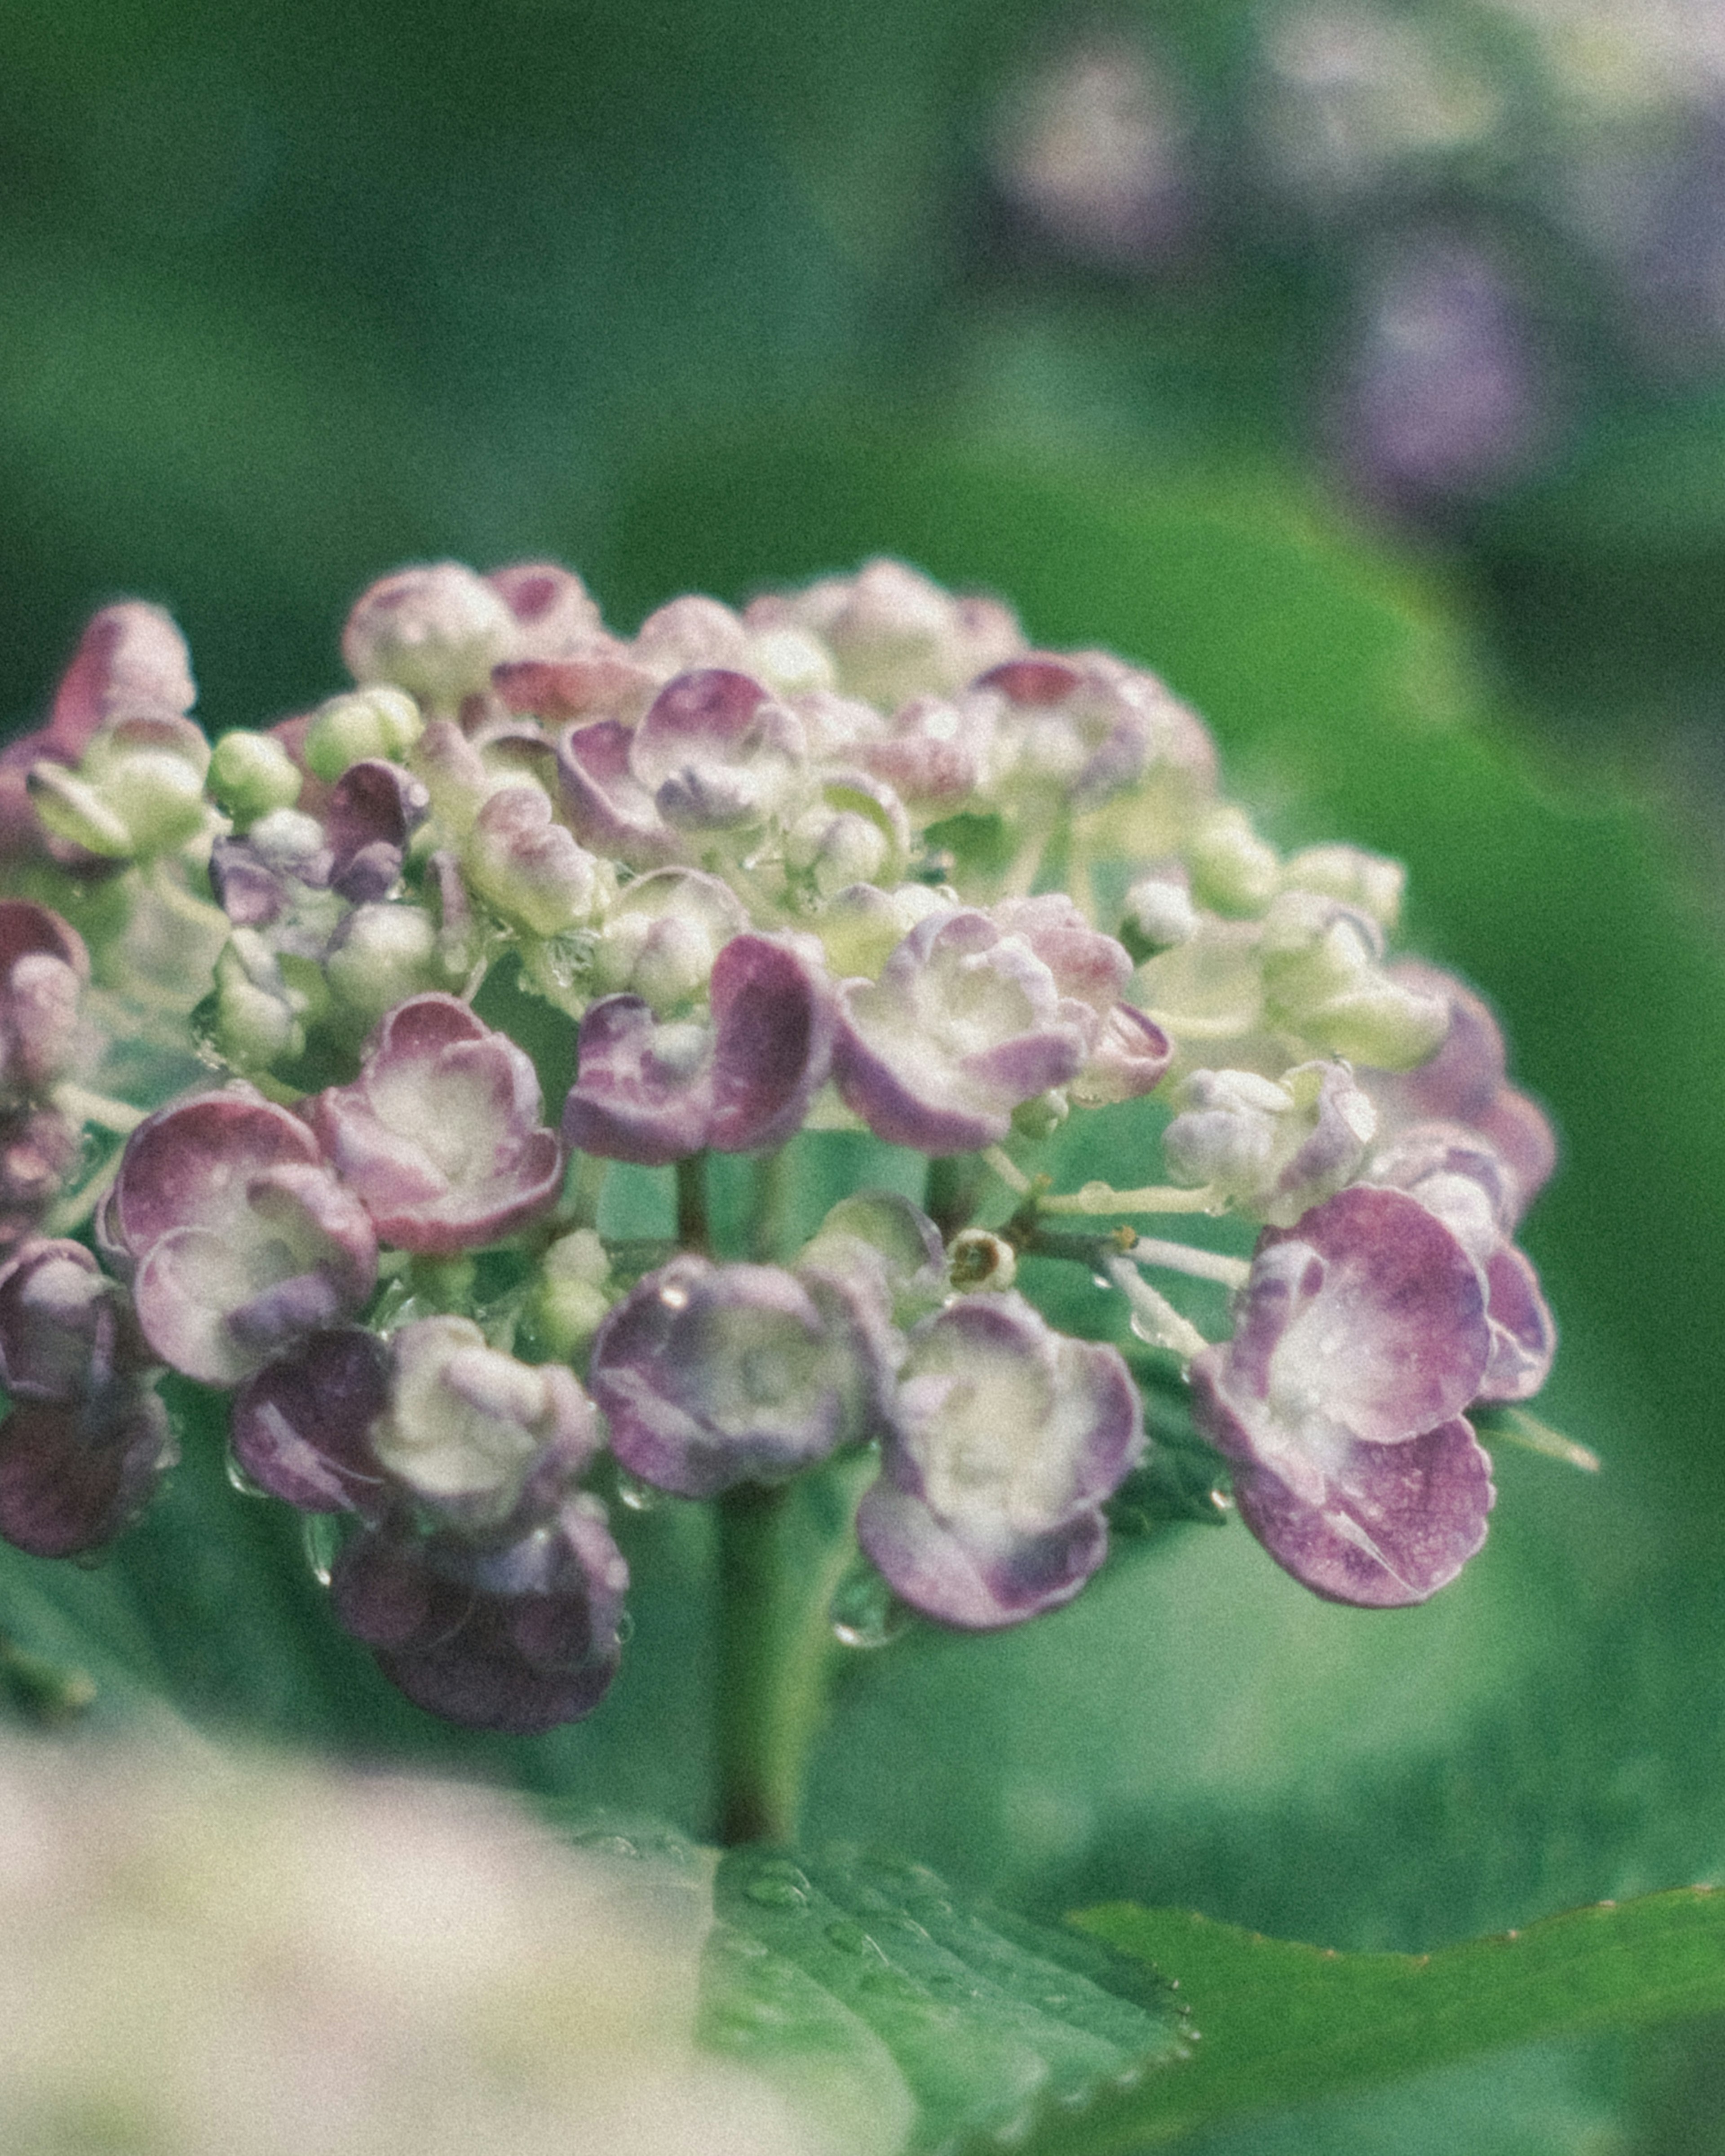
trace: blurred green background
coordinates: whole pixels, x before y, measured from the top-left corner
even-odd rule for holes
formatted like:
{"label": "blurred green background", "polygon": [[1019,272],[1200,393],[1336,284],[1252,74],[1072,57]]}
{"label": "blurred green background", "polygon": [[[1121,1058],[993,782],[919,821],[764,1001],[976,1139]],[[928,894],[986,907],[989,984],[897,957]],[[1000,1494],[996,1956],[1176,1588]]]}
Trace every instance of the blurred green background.
{"label": "blurred green background", "polygon": [[[1047,640],[1113,642],[1197,701],[1279,840],[1347,836],[1409,860],[1415,940],[1491,988],[1511,1019],[1520,1073],[1559,1113],[1568,1163],[1528,1232],[1567,1334],[1549,1413],[1608,1457],[1596,1484],[1512,1456],[1488,1553],[1430,1610],[1384,1619],[1323,1609],[1273,1573],[1243,1534],[1193,1530],[1121,1565],[1071,1612],[1000,1641],[914,1640],[854,1671],[815,1776],[814,1830],[883,1840],[1045,1911],[1129,1893],[1336,1945],[1422,1947],[1591,1898],[1686,1882],[1725,1864],[1724,1254],[1725,972],[1709,854],[1725,757],[1725,169],[1715,111],[1725,33],[1702,0],[1319,8],[1190,0],[1077,13],[1036,0],[612,0],[373,7],[10,0],[0,41],[0,720],[33,720],[90,608],[121,592],[162,600],[188,631],[211,730],[271,719],[339,685],[336,637],[352,593],[399,561],[556,554],[587,572],[619,628],[691,585],[730,599],[887,549],[1010,593]],[[332,1631],[284,1517],[231,1498],[213,1434],[121,1556],[98,1573],[0,1565],[0,1628],[29,1649],[270,1734],[421,1757],[699,1824],[707,1679],[697,1522],[673,1507],[633,1525],[637,1630],[626,1677],[595,1722],[537,1747],[444,1739]],[[1698,2151],[1721,2147],[1715,2029],[1551,2047],[1235,2137],[1240,2150]]]}

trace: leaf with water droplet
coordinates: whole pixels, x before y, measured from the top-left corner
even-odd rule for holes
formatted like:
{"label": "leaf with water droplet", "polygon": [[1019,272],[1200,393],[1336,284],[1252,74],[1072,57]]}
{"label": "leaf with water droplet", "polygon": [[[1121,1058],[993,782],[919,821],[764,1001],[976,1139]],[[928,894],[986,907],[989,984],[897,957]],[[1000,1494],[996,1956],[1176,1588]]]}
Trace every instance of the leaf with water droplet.
{"label": "leaf with water droplet", "polygon": [[828,1612],[834,1637],[843,1646],[857,1650],[873,1650],[887,1645],[903,1635],[913,1621],[914,1613],[901,1602],[875,1568],[860,1557],[847,1572],[833,1594]]}
{"label": "leaf with water droplet", "polygon": [[1139,2073],[1184,2056],[1187,2034],[1179,2004],[1153,1974],[1076,1934],[1035,1926],[955,1894],[934,1873],[915,1863],[839,1851],[816,1858],[743,1848],[722,1859],[715,1887],[716,1927],[704,1971],[703,2034],[707,2043],[803,2090],[825,2073],[878,2071],[883,2046],[916,2109],[904,2148],[914,2156],[947,2148],[1006,2146],[1023,2134],[1041,2100],[1081,2102],[1126,2072]]}

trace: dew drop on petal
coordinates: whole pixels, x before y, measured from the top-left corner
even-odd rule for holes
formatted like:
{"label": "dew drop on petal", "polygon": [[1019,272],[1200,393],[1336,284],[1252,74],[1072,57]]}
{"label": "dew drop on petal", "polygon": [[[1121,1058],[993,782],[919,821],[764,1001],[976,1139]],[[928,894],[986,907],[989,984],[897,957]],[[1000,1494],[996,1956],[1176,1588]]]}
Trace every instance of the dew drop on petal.
{"label": "dew drop on petal", "polygon": [[651,1485],[639,1480],[625,1471],[619,1470],[617,1477],[617,1496],[623,1507],[637,1513],[647,1513],[657,1508],[663,1501],[664,1493]]}
{"label": "dew drop on petal", "polygon": [[267,1498],[270,1494],[250,1476],[237,1457],[230,1450],[225,1459],[225,1475],[230,1487],[241,1496],[249,1498]]}

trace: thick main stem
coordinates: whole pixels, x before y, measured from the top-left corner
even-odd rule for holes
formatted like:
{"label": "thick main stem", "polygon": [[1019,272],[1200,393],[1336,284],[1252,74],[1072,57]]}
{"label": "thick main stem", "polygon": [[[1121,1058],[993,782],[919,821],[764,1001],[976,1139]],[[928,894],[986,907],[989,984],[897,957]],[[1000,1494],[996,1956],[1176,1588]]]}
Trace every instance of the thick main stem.
{"label": "thick main stem", "polygon": [[745,1483],[723,1493],[716,1502],[717,1663],[714,1698],[716,1839],[722,1844],[794,1840],[809,1755],[826,1714],[829,1676],[838,1651],[829,1616],[833,1597],[856,1557],[852,1523],[857,1501],[876,1467],[870,1455],[835,1460],[779,1488]]}

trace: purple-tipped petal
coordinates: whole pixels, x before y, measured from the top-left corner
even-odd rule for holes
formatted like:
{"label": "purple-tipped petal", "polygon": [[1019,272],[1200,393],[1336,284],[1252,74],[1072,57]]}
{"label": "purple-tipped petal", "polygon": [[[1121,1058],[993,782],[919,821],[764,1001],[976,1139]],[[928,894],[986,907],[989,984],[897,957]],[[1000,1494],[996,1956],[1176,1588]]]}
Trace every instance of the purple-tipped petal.
{"label": "purple-tipped petal", "polygon": [[177,627],[162,609],[139,600],[121,602],[97,612],[86,626],[74,658],[59,682],[39,753],[75,764],[92,737],[105,724],[131,716],[184,716],[197,700],[187,645]]}
{"label": "purple-tipped petal", "polygon": [[581,578],[559,564],[539,560],[510,564],[489,573],[484,581],[503,598],[515,620],[512,652],[521,661],[554,660],[578,653],[603,632],[600,610]]}
{"label": "purple-tipped petal", "polygon": [[786,942],[752,933],[734,937],[719,952],[710,988],[716,1034],[712,1068],[712,1119],[707,1142],[721,1152],[737,1152],[779,1145],[800,1127],[810,1099],[829,1074],[836,1025],[836,1005],[825,972]]}
{"label": "purple-tipped petal", "polygon": [[576,837],[595,851],[639,869],[651,869],[675,861],[683,850],[682,841],[660,814],[651,788],[635,774],[631,761],[634,732],[618,720],[606,719],[569,728],[559,740],[557,767],[562,806]]}
{"label": "purple-tipped petal", "polygon": [[629,1471],[658,1487],[688,1496],[708,1496],[742,1481],[777,1481],[871,1431],[880,1391],[885,1340],[846,1300],[773,1267],[735,1264],[721,1267],[686,1254],[646,1276],[606,1317],[593,1342],[588,1385],[609,1420],[613,1450]]}
{"label": "purple-tipped petal", "polygon": [[633,775],[650,792],[664,821],[680,830],[706,834],[757,824],[781,804],[807,762],[806,737],[796,715],[747,675],[708,666],[675,676],[655,700],[633,737],[629,757]]}
{"label": "purple-tipped petal", "polygon": [[238,1463],[255,1484],[304,1512],[350,1511],[369,1516],[379,1509],[386,1492],[385,1476],[370,1441],[371,1425],[388,1403],[388,1350],[377,1336],[360,1327],[311,1333],[289,1354],[256,1373],[236,1394],[230,1420],[230,1443]]}
{"label": "purple-tipped petal", "polygon": [[1092,1005],[1063,993],[1054,973],[1022,934],[1006,934],[986,913],[964,910],[932,915],[913,928],[889,957],[877,983],[852,980],[841,984],[833,1070],[843,1099],[880,1137],[934,1155],[973,1150],[1004,1139],[1018,1105],[1079,1075],[1096,1045],[1101,1024]]}
{"label": "purple-tipped petal", "polygon": [[1270,1468],[1255,1464],[1235,1469],[1235,1502],[1247,1526],[1282,1568],[1323,1599],[1363,1607],[1401,1607],[1422,1602],[1451,1581],[1482,1546],[1495,1495],[1489,1461],[1466,1419],[1456,1416],[1403,1444],[1354,1445],[1316,1503],[1294,1493]]}
{"label": "purple-tipped petal", "polygon": [[66,1240],[31,1239],[0,1270],[0,1381],[14,1400],[74,1402],[106,1384],[117,1372],[138,1369],[145,1358],[121,1289],[103,1276],[88,1248]]}
{"label": "purple-tipped petal", "polygon": [[578,1038],[578,1078],[562,1111],[562,1134],[568,1147],[593,1156],[649,1166],[665,1165],[698,1152],[706,1145],[713,1117],[713,1038],[711,1028],[686,1021],[663,1025],[640,997],[622,994],[599,999],[583,1016]]}
{"label": "purple-tipped petal", "polygon": [[1070,1600],[1104,1559],[1107,1532],[1100,1508],[1142,1455],[1144,1436],[1140,1396],[1117,1349],[1059,1335],[1015,1292],[965,1297],[937,1312],[916,1331],[899,1380],[880,1480],[865,1497],[856,1522],[860,1548],[902,1599],[937,1620],[966,1629],[992,1629],[1020,1621]]}
{"label": "purple-tipped petal", "polygon": [[1491,1351],[1478,1396],[1483,1401],[1517,1401],[1532,1397],[1543,1387],[1554,1357],[1558,1341],[1555,1323],[1540,1288],[1535,1269],[1522,1251],[1506,1243],[1486,1260],[1486,1271],[1489,1291],[1487,1314],[1491,1332]]}
{"label": "purple-tipped petal", "polygon": [[370,1044],[358,1078],[350,1086],[329,1089],[306,1104],[304,1112],[328,1160],[362,1203],[383,1240],[418,1254],[448,1257],[500,1240],[555,1203],[562,1175],[562,1151],[555,1135],[539,1122],[542,1099],[531,1060],[511,1040],[487,1027],[459,998],[432,993],[411,998],[387,1014]]}
{"label": "purple-tipped petal", "polygon": [[1476,1396],[1491,1350],[1482,1276],[1471,1255],[1431,1211],[1401,1192],[1356,1185],[1311,1210],[1292,1229],[1266,1230],[1239,1302],[1236,1334],[1224,1348],[1207,1349],[1191,1366],[1195,1414],[1209,1435],[1230,1457],[1270,1465],[1296,1493],[1313,1502],[1353,1443],[1404,1443],[1457,1414]]}

